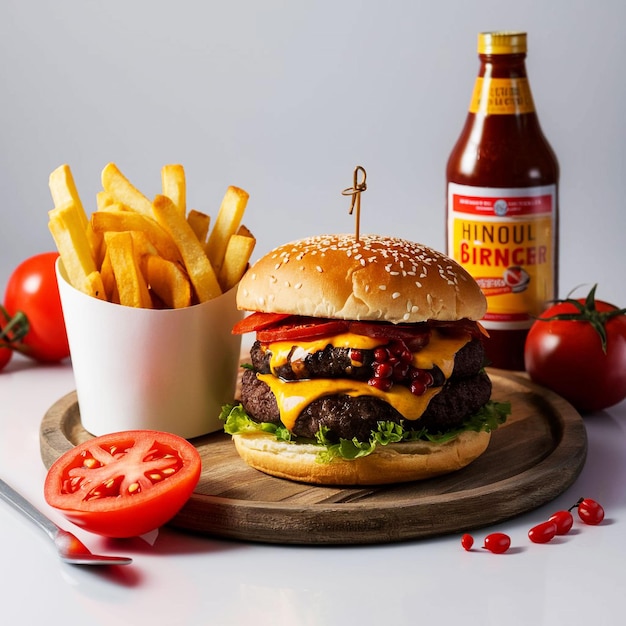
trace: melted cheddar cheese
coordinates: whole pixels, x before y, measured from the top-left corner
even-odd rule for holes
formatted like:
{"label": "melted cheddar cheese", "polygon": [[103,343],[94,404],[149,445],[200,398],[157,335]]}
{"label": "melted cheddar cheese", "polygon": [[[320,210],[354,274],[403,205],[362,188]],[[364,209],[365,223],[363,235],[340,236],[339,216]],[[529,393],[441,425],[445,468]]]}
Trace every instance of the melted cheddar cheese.
{"label": "melted cheddar cheese", "polygon": [[338,335],[310,341],[301,342],[295,347],[293,341],[283,341],[266,344],[266,348],[271,352],[270,365],[271,372],[276,372],[278,368],[290,362],[293,364],[304,359],[307,355],[322,351],[329,345],[335,348],[348,348],[364,350],[372,350],[379,346],[389,343],[387,339],[373,338],[367,336],[350,333],[343,333]]}
{"label": "melted cheddar cheese", "polygon": [[[407,419],[414,420],[419,419],[426,409],[431,399],[440,392],[441,387],[430,388],[421,396],[414,396],[408,388],[402,385],[394,385],[390,391],[385,392],[372,387],[365,382],[346,379],[310,379],[287,381],[270,374],[257,374],[258,378],[268,385],[276,398],[280,413],[280,418],[285,427],[292,431],[297,418],[304,408],[315,400],[328,395],[370,396],[379,398],[391,405]],[[334,337],[301,343],[295,350],[292,342],[271,342],[264,347],[271,352],[270,366],[272,372],[289,361],[296,370],[297,363],[303,361],[306,355],[322,350],[327,346],[361,349],[373,349],[388,342],[387,341],[349,333],[345,333]],[[434,329],[429,344],[418,352],[413,353],[412,365],[424,369],[431,369],[436,366],[440,368],[446,379],[452,374],[455,354],[472,338],[468,335],[449,337]]]}
{"label": "melted cheddar cheese", "polygon": [[279,407],[281,420],[287,429],[292,430],[299,415],[305,407],[315,400],[328,395],[371,396],[378,397],[392,406],[408,419],[418,419],[426,409],[431,398],[440,391],[440,387],[429,388],[422,396],[414,396],[408,388],[401,385],[394,385],[391,390],[387,392],[381,391],[369,385],[365,382],[346,379],[309,379],[298,381],[284,381],[270,374],[258,375],[259,379],[267,384],[275,395]]}

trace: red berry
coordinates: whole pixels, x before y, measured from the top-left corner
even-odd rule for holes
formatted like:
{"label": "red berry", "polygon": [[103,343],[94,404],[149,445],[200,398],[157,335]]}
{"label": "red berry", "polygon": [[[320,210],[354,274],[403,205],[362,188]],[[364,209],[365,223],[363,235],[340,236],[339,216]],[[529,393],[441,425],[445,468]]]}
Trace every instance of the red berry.
{"label": "red berry", "polygon": [[509,549],[511,541],[509,536],[503,533],[498,532],[489,534],[485,538],[483,547],[493,553],[500,554],[505,552]]}
{"label": "red berry", "polygon": [[387,362],[381,363],[375,363],[373,366],[374,376],[378,378],[389,378],[393,375],[394,371],[393,366]]}
{"label": "red berry", "polygon": [[385,378],[373,377],[367,380],[369,385],[379,390],[384,392],[388,392],[393,386],[393,382],[391,378]]}
{"label": "red berry", "polygon": [[603,521],[605,515],[603,507],[593,499],[587,498],[581,498],[575,506],[578,510],[578,515],[583,522],[589,525],[596,525]]}
{"label": "red berry", "polygon": [[399,382],[403,381],[407,378],[409,370],[409,365],[404,364],[400,361],[394,365],[393,370],[393,377],[394,381]]}
{"label": "red berry", "polygon": [[462,535],[461,540],[461,544],[463,548],[467,551],[470,551],[472,547],[474,542],[474,537],[473,539],[472,535],[466,533]]}
{"label": "red berry", "polygon": [[362,364],[363,362],[363,354],[361,350],[352,348],[351,350],[350,348],[350,360],[354,363]]}
{"label": "red berry", "polygon": [[556,533],[558,535],[564,535],[568,533],[572,527],[573,523],[573,516],[569,511],[565,510],[561,510],[553,514],[548,520],[555,523],[557,528]]}
{"label": "red berry", "polygon": [[552,540],[557,533],[557,526],[555,522],[551,521],[547,521],[539,524],[530,529],[528,533],[528,536],[531,541],[535,543],[546,543]]}
{"label": "red berry", "polygon": [[376,362],[381,363],[385,362],[389,358],[389,354],[386,348],[382,347],[380,347],[375,349],[374,354],[374,359]]}
{"label": "red berry", "polygon": [[416,396],[420,396],[424,394],[426,390],[426,386],[420,381],[416,379],[411,382],[409,387],[412,394]]}

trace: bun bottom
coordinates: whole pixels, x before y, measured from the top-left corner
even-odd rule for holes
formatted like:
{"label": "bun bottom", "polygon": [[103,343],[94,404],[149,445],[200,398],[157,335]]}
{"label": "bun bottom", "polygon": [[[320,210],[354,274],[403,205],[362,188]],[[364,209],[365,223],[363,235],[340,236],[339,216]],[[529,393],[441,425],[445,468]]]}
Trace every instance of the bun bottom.
{"label": "bun bottom", "polygon": [[492,435],[488,432],[465,431],[454,439],[442,444],[427,442],[407,442],[379,446],[370,455],[353,460],[335,459],[328,463],[321,463],[316,460],[319,447],[312,444],[298,444],[277,440],[271,435],[263,433],[247,433],[234,435],[233,440],[240,456],[249,466],[270,475],[299,482],[324,485],[372,485],[389,484],[422,480],[460,470],[484,453]]}

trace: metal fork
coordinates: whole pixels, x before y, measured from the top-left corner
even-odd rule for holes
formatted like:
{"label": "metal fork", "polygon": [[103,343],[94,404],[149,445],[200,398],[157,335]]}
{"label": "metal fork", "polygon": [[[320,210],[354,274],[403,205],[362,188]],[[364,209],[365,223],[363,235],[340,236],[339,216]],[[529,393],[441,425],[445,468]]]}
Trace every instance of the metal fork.
{"label": "metal fork", "polygon": [[132,562],[132,558],[117,556],[107,556],[92,554],[88,548],[72,533],[61,528],[54,523],[4,481],[0,478],[0,497],[10,504],[43,530],[56,545],[60,558],[67,563],[83,565],[124,565]]}

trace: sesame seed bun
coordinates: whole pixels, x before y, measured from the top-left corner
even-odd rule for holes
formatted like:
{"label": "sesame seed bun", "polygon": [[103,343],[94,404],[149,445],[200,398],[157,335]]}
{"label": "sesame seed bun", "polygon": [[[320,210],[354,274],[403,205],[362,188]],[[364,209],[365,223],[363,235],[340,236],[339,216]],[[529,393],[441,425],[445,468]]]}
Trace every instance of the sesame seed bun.
{"label": "sesame seed bun", "polygon": [[486,310],[486,299],[475,281],[461,266],[447,256],[424,245],[397,238],[362,234],[357,242],[355,235],[323,235],[306,238],[279,246],[256,262],[240,281],[237,297],[238,308],[245,310],[339,319],[381,321],[396,323],[415,323],[429,320],[452,321],[465,318],[475,320],[482,318]]}

